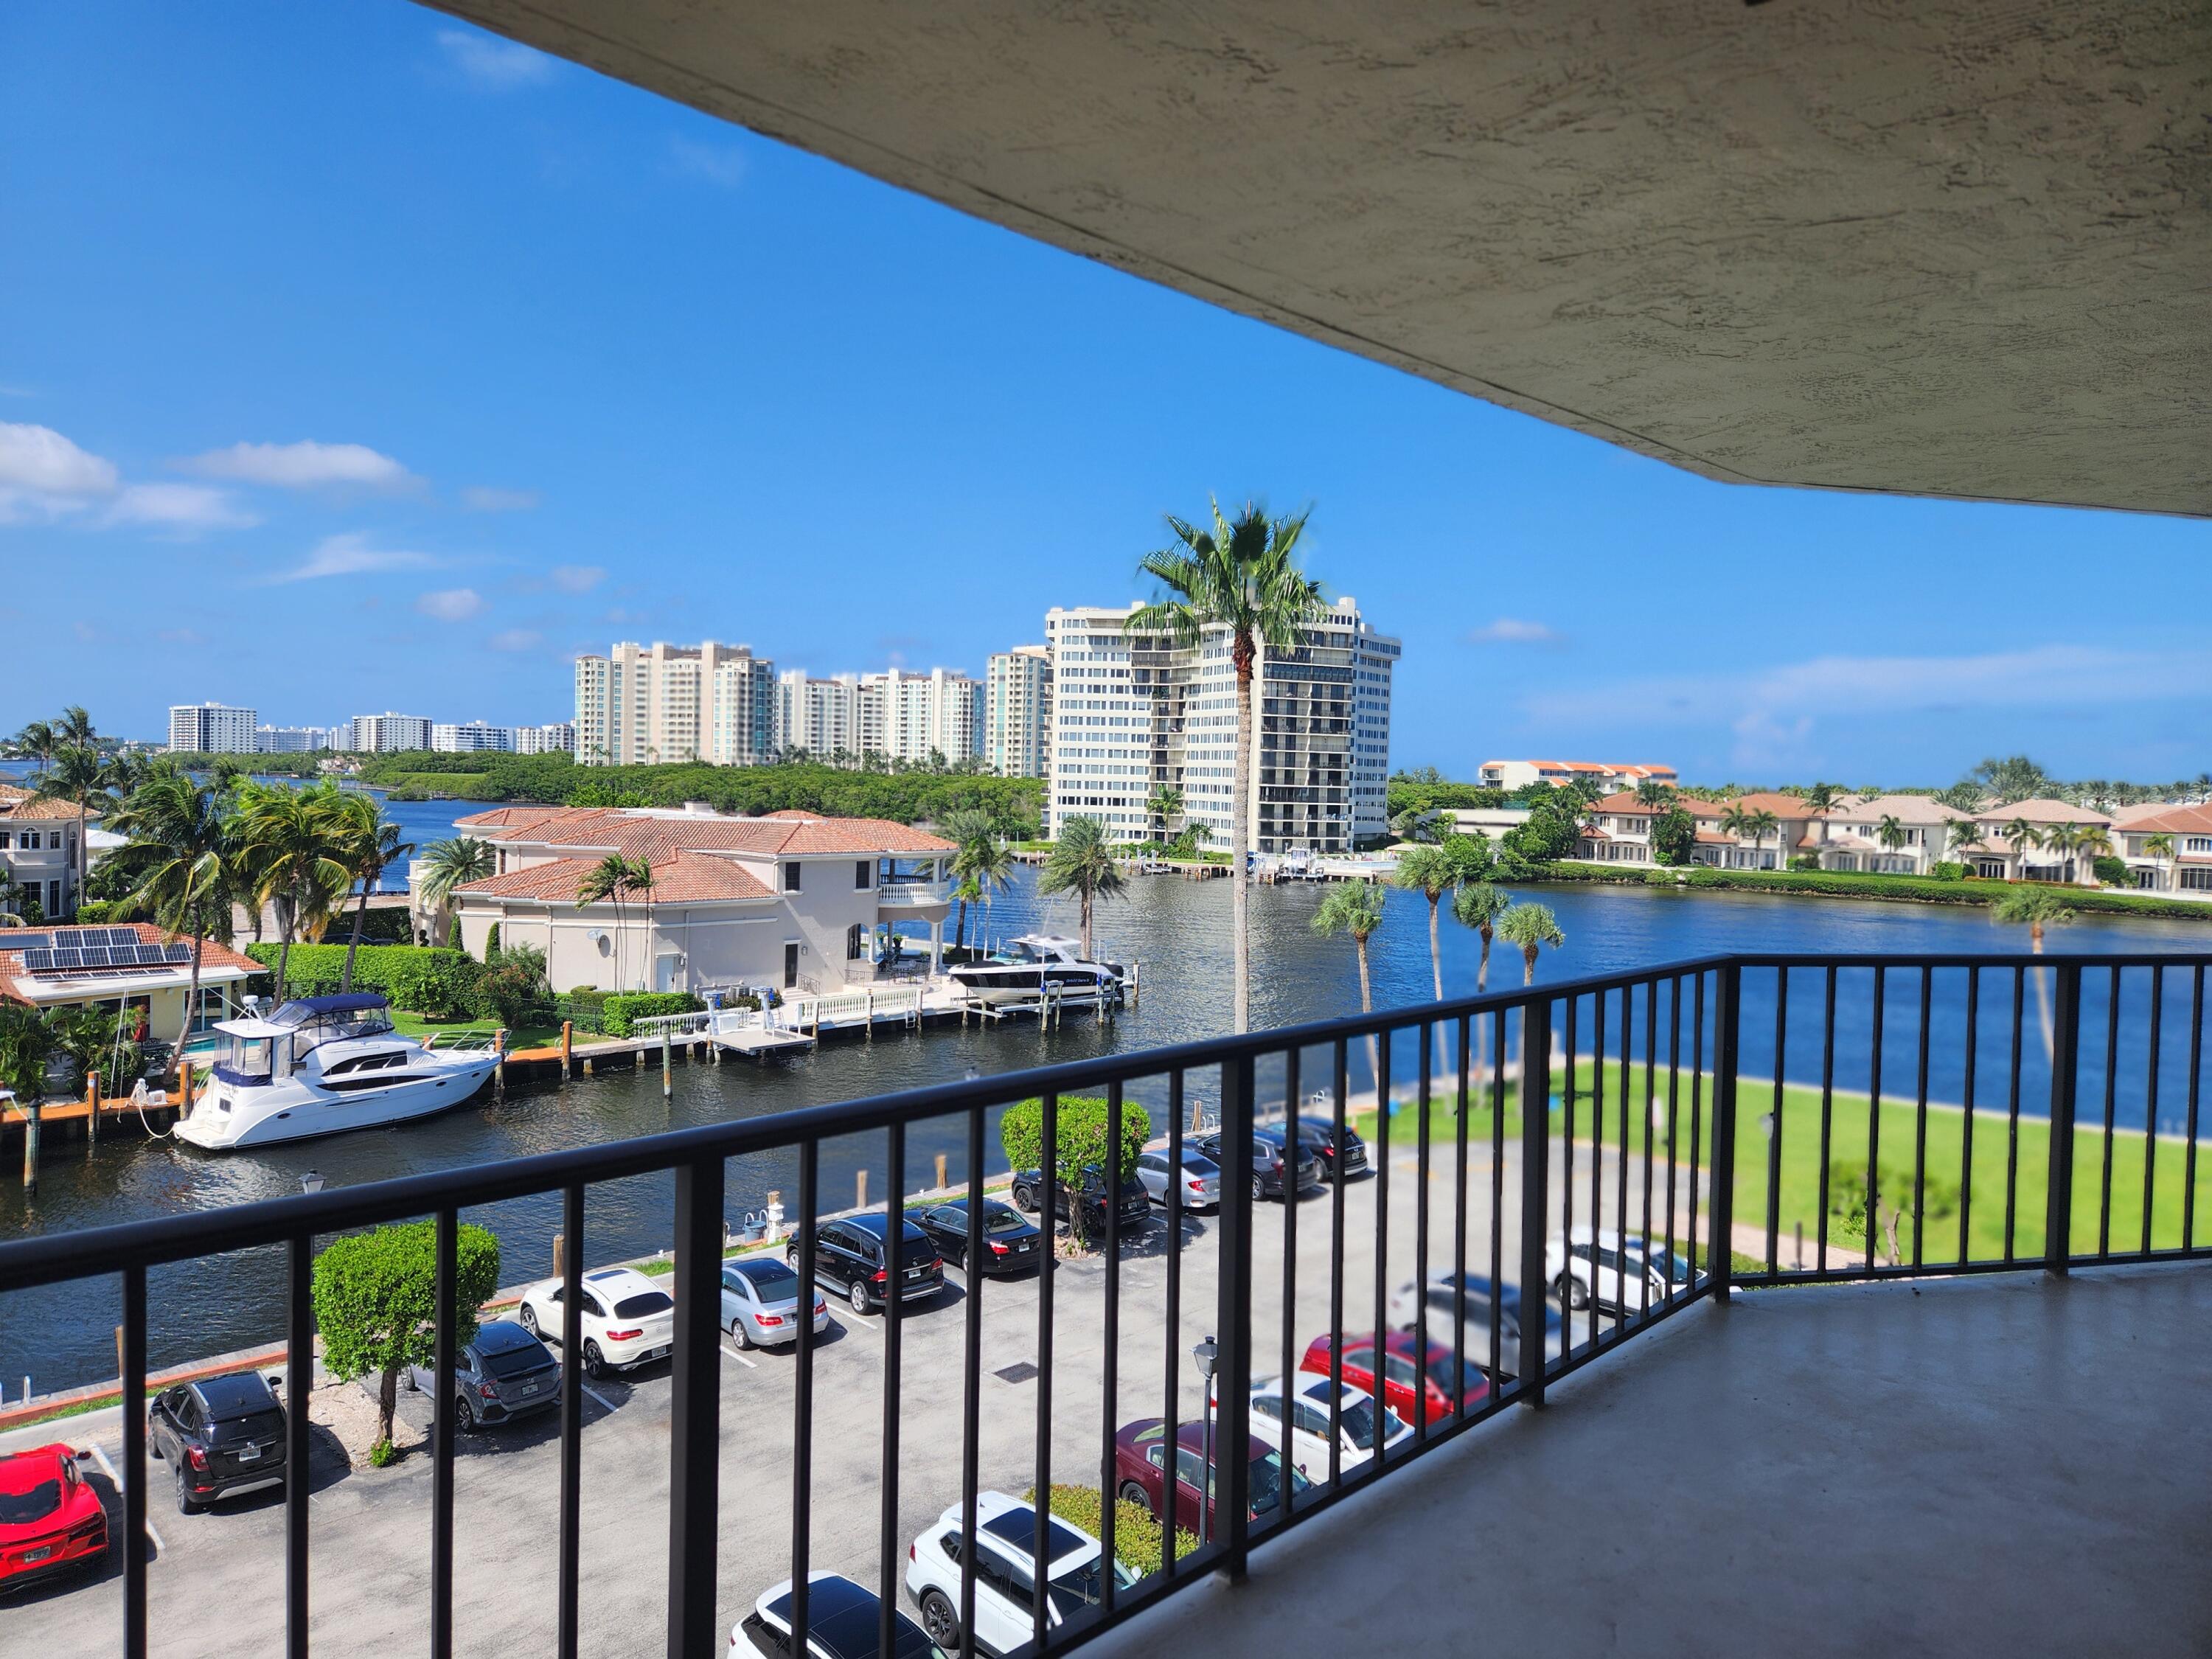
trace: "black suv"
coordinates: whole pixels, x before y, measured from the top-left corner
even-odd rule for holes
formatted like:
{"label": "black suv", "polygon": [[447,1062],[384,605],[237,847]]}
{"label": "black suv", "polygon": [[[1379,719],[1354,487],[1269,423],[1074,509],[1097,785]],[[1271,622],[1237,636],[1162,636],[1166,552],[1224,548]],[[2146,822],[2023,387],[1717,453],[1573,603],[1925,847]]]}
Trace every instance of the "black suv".
{"label": "black suv", "polygon": [[[815,1240],[815,1276],[818,1282],[841,1289],[856,1314],[878,1310],[888,1298],[887,1220],[879,1212],[820,1223]],[[933,1295],[944,1287],[943,1261],[934,1244],[914,1222],[902,1219],[900,1255],[902,1302]],[[797,1271],[799,1243],[796,1237],[787,1244],[787,1260]]]}
{"label": "black suv", "polygon": [[[1317,1160],[1322,1178],[1333,1181],[1340,1174],[1347,1177],[1364,1172],[1368,1167],[1368,1152],[1364,1139],[1348,1125],[1345,1128],[1340,1146],[1335,1144],[1331,1116],[1317,1118],[1302,1114],[1297,1123],[1298,1138],[1304,1151]],[[1288,1126],[1286,1120],[1264,1126],[1279,1136]]]}
{"label": "black suv", "polygon": [[[1103,1237],[1106,1224],[1105,1202],[1106,1183],[1103,1170],[1094,1164],[1085,1166],[1076,1184],[1062,1187],[1058,1212],[1088,1237]],[[1125,1236],[1149,1221],[1152,1212],[1150,1194],[1133,1173],[1121,1182],[1117,1203],[1120,1231]],[[1038,1212],[1045,1184],[1042,1170],[1016,1171],[1011,1194],[1017,1207],[1030,1213]]]}
{"label": "black suv", "polygon": [[280,1482],[285,1473],[285,1413],[266,1379],[258,1372],[246,1371],[175,1386],[160,1394],[148,1408],[148,1446],[152,1455],[173,1464],[178,1510],[189,1515],[216,1498]]}
{"label": "black suv", "polygon": [[[1250,1172],[1251,1190],[1254,1199],[1284,1198],[1290,1189],[1302,1193],[1318,1189],[1322,1181],[1320,1162],[1302,1135],[1299,1146],[1286,1162],[1286,1133],[1282,1124],[1255,1125]],[[1231,1164],[1224,1157],[1220,1131],[1212,1130],[1186,1139],[1186,1146],[1222,1166],[1226,1182]]]}
{"label": "black suv", "polygon": [[[545,1344],[518,1323],[502,1320],[481,1322],[473,1339],[462,1346],[454,1360],[458,1427],[466,1431],[507,1421],[556,1404],[560,1397],[560,1364]],[[430,1366],[413,1365],[402,1373],[410,1389],[427,1392],[434,1376]]]}

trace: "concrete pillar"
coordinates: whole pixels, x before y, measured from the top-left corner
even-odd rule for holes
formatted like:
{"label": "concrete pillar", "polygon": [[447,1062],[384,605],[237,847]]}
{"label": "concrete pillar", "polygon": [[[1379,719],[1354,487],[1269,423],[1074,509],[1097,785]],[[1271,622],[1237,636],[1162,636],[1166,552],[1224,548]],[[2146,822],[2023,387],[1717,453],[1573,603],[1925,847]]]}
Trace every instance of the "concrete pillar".
{"label": "concrete pillar", "polygon": [[933,976],[941,975],[944,969],[943,951],[944,947],[943,932],[944,927],[943,921],[939,919],[932,921],[930,925],[931,973]]}

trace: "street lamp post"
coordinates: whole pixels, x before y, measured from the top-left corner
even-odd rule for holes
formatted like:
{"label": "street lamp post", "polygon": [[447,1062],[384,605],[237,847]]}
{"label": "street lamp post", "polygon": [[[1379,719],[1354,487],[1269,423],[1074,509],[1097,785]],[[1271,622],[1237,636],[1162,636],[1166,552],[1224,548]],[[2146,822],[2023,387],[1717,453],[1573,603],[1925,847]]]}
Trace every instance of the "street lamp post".
{"label": "street lamp post", "polygon": [[[1200,1517],[1200,1544],[1208,1542],[1210,1510],[1212,1504],[1214,1480],[1213,1389],[1212,1381],[1218,1350],[1214,1338],[1211,1334],[1193,1347],[1192,1353],[1201,1381],[1205,1486],[1201,1497]],[[1175,1546],[1170,1539],[1164,1547],[1171,1553]],[[1176,1449],[1169,1448],[1171,1459]]]}
{"label": "street lamp post", "polygon": [[325,1181],[320,1173],[312,1169],[300,1176],[300,1183],[304,1194],[310,1195],[319,1193],[324,1188]]}

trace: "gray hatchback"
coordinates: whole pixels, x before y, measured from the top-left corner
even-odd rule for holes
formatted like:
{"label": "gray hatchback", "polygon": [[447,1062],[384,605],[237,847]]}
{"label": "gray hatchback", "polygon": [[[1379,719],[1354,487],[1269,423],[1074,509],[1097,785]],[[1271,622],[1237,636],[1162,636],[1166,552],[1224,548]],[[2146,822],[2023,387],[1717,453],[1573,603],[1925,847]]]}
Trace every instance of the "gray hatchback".
{"label": "gray hatchback", "polygon": [[[510,1420],[558,1402],[562,1368],[549,1347],[519,1324],[501,1319],[481,1323],[473,1339],[463,1345],[456,1357],[454,1382],[458,1427],[467,1431]],[[405,1375],[410,1389],[427,1392],[434,1376],[429,1367],[412,1366]]]}

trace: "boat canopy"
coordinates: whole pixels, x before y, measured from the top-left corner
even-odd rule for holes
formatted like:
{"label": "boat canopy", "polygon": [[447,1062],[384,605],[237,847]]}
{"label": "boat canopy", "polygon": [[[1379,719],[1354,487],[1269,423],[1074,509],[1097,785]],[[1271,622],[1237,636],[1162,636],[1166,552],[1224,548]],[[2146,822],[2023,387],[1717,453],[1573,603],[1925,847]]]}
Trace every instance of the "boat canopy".
{"label": "boat canopy", "polygon": [[295,1026],[320,1017],[335,1014],[388,1011],[389,1004],[386,996],[373,993],[348,993],[293,1000],[283,1004],[270,1018],[272,1023],[283,1026]]}
{"label": "boat canopy", "polygon": [[214,1029],[232,1036],[247,1040],[266,1040],[290,1035],[293,1028],[289,1024],[281,1025],[255,1018],[216,1023]]}

